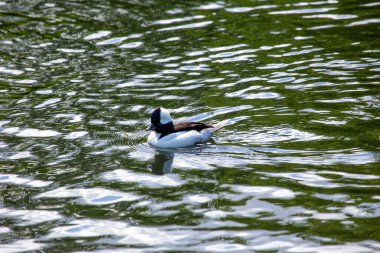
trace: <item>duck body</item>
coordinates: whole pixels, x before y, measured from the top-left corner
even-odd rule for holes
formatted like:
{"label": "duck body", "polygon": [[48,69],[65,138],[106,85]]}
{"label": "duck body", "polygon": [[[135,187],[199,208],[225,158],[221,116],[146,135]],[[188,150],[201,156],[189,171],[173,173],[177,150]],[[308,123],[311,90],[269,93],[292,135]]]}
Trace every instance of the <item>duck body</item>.
{"label": "duck body", "polygon": [[153,146],[161,148],[178,148],[192,146],[196,144],[207,142],[211,137],[215,131],[219,129],[223,125],[219,124],[215,125],[211,125],[199,122],[186,122],[174,124],[169,112],[163,108],[156,108],[152,114],[151,119],[151,125],[147,130],[152,130],[148,137],[148,143]]}
{"label": "duck body", "polygon": [[168,133],[159,133],[153,130],[148,137],[148,143],[156,147],[163,148],[177,148],[191,146],[201,143],[206,142],[210,139],[213,133],[212,128],[205,128],[205,129],[198,131],[194,129],[190,130],[179,131]]}

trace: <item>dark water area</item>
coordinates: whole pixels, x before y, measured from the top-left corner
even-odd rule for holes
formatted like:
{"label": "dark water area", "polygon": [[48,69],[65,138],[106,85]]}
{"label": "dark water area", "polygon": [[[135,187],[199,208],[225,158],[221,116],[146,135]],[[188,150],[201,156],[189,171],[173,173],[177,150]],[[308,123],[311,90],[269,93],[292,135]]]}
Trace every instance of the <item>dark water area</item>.
{"label": "dark water area", "polygon": [[[345,252],[375,252],[380,250],[380,2],[353,0],[299,1],[131,1],[36,1],[0,1],[0,252]],[[231,124],[217,132],[210,143],[176,150],[156,150],[146,143],[150,112],[159,105],[168,108],[177,121],[194,120],[212,123],[228,119]]]}

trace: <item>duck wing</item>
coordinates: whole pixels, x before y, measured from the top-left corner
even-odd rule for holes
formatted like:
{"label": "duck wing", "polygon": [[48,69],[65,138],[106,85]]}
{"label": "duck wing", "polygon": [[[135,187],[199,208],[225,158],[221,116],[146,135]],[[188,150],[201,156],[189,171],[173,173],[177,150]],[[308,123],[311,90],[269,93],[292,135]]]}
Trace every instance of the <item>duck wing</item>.
{"label": "duck wing", "polygon": [[199,132],[203,130],[204,129],[208,128],[212,128],[215,126],[207,124],[200,122],[181,122],[183,123],[178,123],[174,125],[174,131],[176,132],[185,131],[189,131],[194,130]]}

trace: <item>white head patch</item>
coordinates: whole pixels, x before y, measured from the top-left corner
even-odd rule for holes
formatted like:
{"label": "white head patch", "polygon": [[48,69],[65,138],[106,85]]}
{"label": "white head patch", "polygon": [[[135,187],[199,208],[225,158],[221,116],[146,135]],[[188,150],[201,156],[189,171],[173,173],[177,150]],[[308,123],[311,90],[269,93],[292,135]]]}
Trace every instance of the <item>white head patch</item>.
{"label": "white head patch", "polygon": [[166,124],[173,121],[173,119],[172,119],[168,110],[164,108],[160,108],[160,123],[162,124]]}

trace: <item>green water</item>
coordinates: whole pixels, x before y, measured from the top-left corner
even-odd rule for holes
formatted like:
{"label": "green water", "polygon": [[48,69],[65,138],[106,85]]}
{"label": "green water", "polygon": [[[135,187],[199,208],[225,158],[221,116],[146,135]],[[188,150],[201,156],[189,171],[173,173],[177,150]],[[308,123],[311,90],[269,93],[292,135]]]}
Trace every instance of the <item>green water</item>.
{"label": "green water", "polygon": [[[102,1],[43,1],[3,1],[0,5],[0,252],[348,252],[375,252],[380,250],[380,38],[380,2],[351,0],[303,1]],[[178,121],[193,120],[211,123],[229,119],[230,125],[220,130],[208,144],[177,150],[156,150],[146,144],[150,113],[158,105],[167,108]]]}

